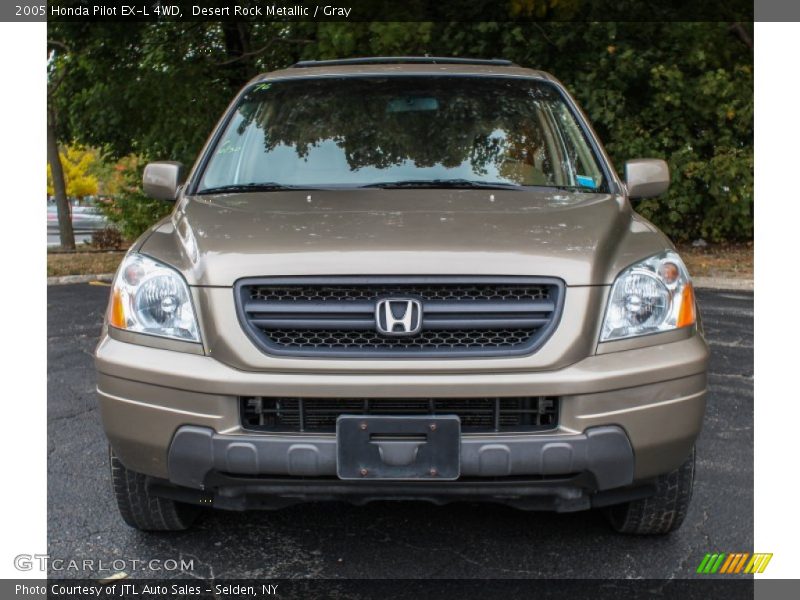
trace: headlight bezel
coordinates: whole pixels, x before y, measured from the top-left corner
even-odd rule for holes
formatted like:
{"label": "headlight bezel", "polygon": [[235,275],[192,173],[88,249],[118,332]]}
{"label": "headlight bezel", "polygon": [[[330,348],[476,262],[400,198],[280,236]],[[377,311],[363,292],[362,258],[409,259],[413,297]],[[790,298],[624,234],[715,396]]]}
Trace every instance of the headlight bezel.
{"label": "headlight bezel", "polygon": [[[603,344],[646,337],[695,327],[697,323],[697,310],[693,283],[686,267],[678,253],[671,249],[666,249],[634,263],[621,270],[615,279],[608,294],[600,330],[599,343]],[[652,314],[638,323],[630,321],[643,306],[645,311],[651,308],[660,310],[664,313],[657,319]],[[649,279],[654,287],[646,294],[635,295],[634,291],[642,292],[642,287],[634,285],[636,278]]]}
{"label": "headlight bezel", "polygon": [[[120,265],[112,283],[107,322],[110,329],[135,335],[196,345],[203,344],[198,316],[190,286],[178,270],[163,262],[140,252],[129,252]],[[157,317],[159,313],[164,322],[160,325]]]}

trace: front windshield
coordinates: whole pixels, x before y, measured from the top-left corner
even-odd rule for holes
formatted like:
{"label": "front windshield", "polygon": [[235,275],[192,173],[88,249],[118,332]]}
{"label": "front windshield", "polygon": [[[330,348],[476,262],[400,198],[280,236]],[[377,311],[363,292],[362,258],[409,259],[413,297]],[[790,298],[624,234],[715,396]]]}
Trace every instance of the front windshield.
{"label": "front windshield", "polygon": [[547,186],[594,192],[607,190],[602,170],[575,117],[557,90],[550,84],[536,80],[492,77],[416,76],[322,77],[255,84],[244,96],[213,149],[197,189],[199,193],[251,187],[352,187],[401,185],[431,187],[448,185]]}

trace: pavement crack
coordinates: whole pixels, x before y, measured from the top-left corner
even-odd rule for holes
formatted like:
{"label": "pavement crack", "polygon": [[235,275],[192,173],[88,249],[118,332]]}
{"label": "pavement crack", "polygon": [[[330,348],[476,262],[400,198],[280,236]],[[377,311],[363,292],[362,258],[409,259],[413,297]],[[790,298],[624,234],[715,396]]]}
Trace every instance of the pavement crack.
{"label": "pavement crack", "polygon": [[[706,508],[702,508],[702,516],[699,522],[694,523],[693,528],[703,538],[704,542],[700,546],[704,548],[710,547],[711,536],[705,530],[705,526],[709,519],[709,512]],[[687,576],[686,572],[689,566],[690,562],[697,558],[692,551],[696,548],[692,548],[689,552],[686,552],[684,559],[672,570],[667,579],[675,579],[678,575]]]}
{"label": "pavement crack", "polygon": [[92,406],[89,406],[81,410],[80,410],[66,414],[48,417],[48,423],[74,418],[96,411],[98,407],[96,405]]}
{"label": "pavement crack", "polygon": [[709,377],[713,376],[715,377],[736,379],[740,380],[749,381],[754,381],[754,375],[745,375],[734,373],[727,373],[709,372],[708,375]]}
{"label": "pavement crack", "polygon": [[746,344],[743,340],[739,339],[734,341],[727,341],[709,340],[708,343],[710,346],[729,347],[752,349],[755,347],[751,344]]}
{"label": "pavement crack", "polygon": [[[181,568],[180,573],[198,579],[208,579],[213,583],[217,578],[212,564],[200,560],[196,555],[181,551],[178,552],[179,559],[179,563],[182,567],[184,564],[184,559],[187,558],[192,561],[192,570],[188,570]],[[208,570],[208,576],[196,573],[196,567],[195,560],[201,568],[204,567]],[[215,593],[214,597],[217,597]]]}

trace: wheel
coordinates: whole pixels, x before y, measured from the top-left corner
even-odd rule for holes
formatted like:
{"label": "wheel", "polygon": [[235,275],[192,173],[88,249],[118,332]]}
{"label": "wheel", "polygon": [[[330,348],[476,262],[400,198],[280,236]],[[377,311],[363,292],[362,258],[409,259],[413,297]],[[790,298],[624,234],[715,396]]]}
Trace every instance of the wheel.
{"label": "wheel", "polygon": [[113,490],[122,519],[130,526],[145,531],[178,531],[187,529],[194,522],[200,507],[150,495],[146,486],[147,476],[127,469],[110,448],[110,462]]}
{"label": "wheel", "polygon": [[662,535],[678,529],[684,521],[692,496],[695,462],[695,451],[694,446],[687,460],[676,470],[657,478],[655,495],[647,498],[609,507],[606,512],[606,516],[615,530],[621,533],[643,535]]}

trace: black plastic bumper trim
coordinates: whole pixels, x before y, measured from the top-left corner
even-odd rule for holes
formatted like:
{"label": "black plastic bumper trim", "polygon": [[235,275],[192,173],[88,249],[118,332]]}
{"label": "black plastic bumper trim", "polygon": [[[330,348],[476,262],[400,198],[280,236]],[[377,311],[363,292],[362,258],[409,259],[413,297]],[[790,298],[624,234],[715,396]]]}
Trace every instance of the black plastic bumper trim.
{"label": "black plastic bumper trim", "polygon": [[[579,473],[589,473],[594,480],[594,492],[624,487],[633,483],[634,463],[633,449],[625,432],[619,426],[604,426],[587,429],[583,434],[518,434],[481,436],[461,436],[461,477],[495,478],[532,476],[537,477],[562,477]],[[337,471],[337,442],[335,436],[298,435],[218,434],[208,427],[183,426],[176,432],[168,452],[169,479],[173,484],[194,489],[204,489],[209,476],[215,472],[245,477],[272,476],[288,476],[303,485],[301,478],[334,478]],[[444,485],[456,485],[458,481]]]}

